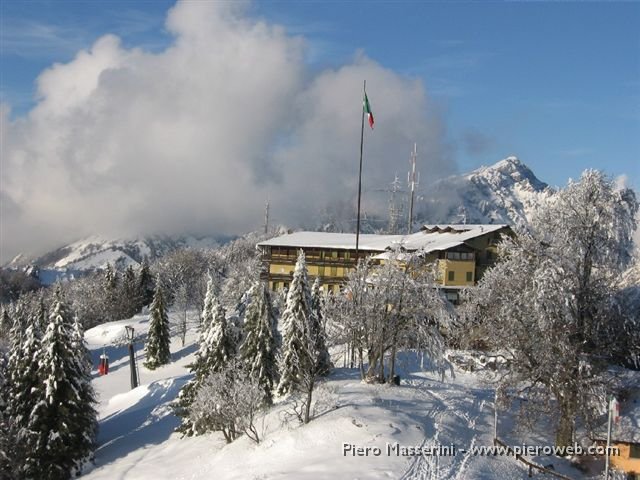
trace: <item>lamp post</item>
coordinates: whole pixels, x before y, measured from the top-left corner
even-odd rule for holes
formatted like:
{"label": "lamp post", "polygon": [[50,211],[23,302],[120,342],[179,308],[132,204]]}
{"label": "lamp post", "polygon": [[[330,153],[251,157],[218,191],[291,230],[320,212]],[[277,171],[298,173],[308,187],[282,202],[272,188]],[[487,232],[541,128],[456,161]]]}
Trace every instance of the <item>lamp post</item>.
{"label": "lamp post", "polygon": [[135,389],[138,385],[138,378],[135,357],[134,342],[134,328],[129,326],[125,326],[126,331],[129,342],[128,347],[129,351],[130,363],[131,389]]}

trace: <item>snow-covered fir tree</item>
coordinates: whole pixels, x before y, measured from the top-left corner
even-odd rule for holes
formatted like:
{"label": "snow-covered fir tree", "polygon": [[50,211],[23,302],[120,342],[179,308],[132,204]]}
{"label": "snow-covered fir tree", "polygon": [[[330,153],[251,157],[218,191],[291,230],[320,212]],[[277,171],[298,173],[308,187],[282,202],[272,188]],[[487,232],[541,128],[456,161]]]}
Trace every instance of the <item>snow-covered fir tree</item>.
{"label": "snow-covered fir tree", "polygon": [[329,374],[331,367],[330,355],[326,345],[326,332],[324,322],[323,305],[324,307],[324,298],[320,286],[320,278],[317,276],[311,290],[311,306],[313,314],[311,318],[312,319],[311,328],[311,334],[315,341],[315,346],[317,362],[318,374],[323,376]]}
{"label": "snow-covered fir tree", "polygon": [[2,308],[0,311],[0,337],[4,337],[8,338],[12,325],[12,321],[7,308]]}
{"label": "snow-covered fir tree", "polygon": [[[8,379],[8,330],[0,339],[0,478],[5,478],[8,480],[14,478],[10,451],[14,442],[12,438],[12,430],[10,418],[6,415],[7,399],[5,394],[8,389],[7,381]],[[9,318],[7,313],[7,320]]]}
{"label": "snow-covered fir tree", "polygon": [[42,348],[37,361],[38,366],[39,387],[31,392],[33,406],[27,422],[22,422],[19,438],[26,441],[20,446],[26,449],[27,455],[23,468],[24,478],[68,479],[75,472],[80,471],[84,462],[90,457],[95,446],[95,435],[97,427],[94,395],[90,382],[90,365],[85,356],[86,350],[74,336],[73,316],[58,287],[50,312],[47,329],[42,339]]}
{"label": "snow-covered fir tree", "polygon": [[8,446],[7,461],[0,470],[9,470],[14,472],[15,477],[20,478],[25,476],[25,467],[35,433],[28,429],[29,419],[37,402],[38,398],[42,397],[43,379],[39,369],[39,363],[42,355],[40,322],[37,308],[23,301],[19,301],[14,314],[14,321],[10,334],[10,348],[6,374],[7,388],[1,390],[6,416],[11,422],[6,433],[12,439]]}
{"label": "snow-covered fir tree", "polygon": [[140,312],[141,307],[141,303],[138,286],[138,279],[136,278],[136,274],[132,266],[130,264],[125,271],[123,276],[121,288],[121,316],[124,318],[129,318]]}
{"label": "snow-covered fir tree", "polygon": [[199,349],[196,355],[196,360],[190,367],[195,377],[186,384],[180,392],[174,407],[176,414],[182,418],[182,423],[178,429],[182,433],[189,436],[204,433],[196,428],[190,415],[190,409],[195,397],[205,378],[213,372],[221,371],[226,365],[234,354],[234,346],[230,337],[224,309],[214,293],[214,282],[210,275],[207,285],[204,306],[201,316],[201,331],[199,337]]}
{"label": "snow-covered fir tree", "polygon": [[226,317],[226,311],[222,305],[216,301],[213,307],[213,318],[205,341],[208,351],[207,355],[203,360],[206,365],[204,368],[208,372],[214,372],[219,371],[225,366],[235,353],[235,346],[229,328]]}
{"label": "snow-covered fir tree", "polygon": [[311,329],[314,321],[310,289],[304,252],[301,250],[298,257],[289,291],[288,290],[285,310],[282,316],[283,328],[282,359],[280,367],[280,380],[277,390],[278,394],[283,395],[295,392],[302,392],[307,393],[305,423],[309,421],[309,411],[312,391],[318,374],[315,341],[312,336]]}
{"label": "snow-covered fir tree", "polygon": [[140,270],[138,274],[137,283],[139,304],[140,308],[148,305],[152,302],[155,288],[154,287],[154,279],[149,266],[147,259],[145,258],[142,263]]}
{"label": "snow-covered fir tree", "polygon": [[150,324],[147,339],[145,346],[146,361],[144,363],[145,367],[152,370],[170,362],[171,357],[170,350],[170,334],[168,317],[164,291],[160,282],[157,283],[153,301],[150,307]]}
{"label": "snow-covered fir tree", "polygon": [[300,251],[296,264],[291,284],[288,292],[284,311],[281,319],[283,327],[282,359],[280,369],[280,380],[277,390],[279,395],[283,395],[295,391],[299,386],[302,370],[309,367],[305,364],[310,362],[309,340],[310,318],[312,314],[311,297],[308,282],[306,263],[304,253]]}
{"label": "snow-covered fir tree", "polygon": [[264,393],[264,402],[270,404],[272,400],[272,392],[278,379],[277,355],[278,342],[277,321],[272,308],[270,295],[267,287],[263,282],[257,281],[252,288],[250,296],[251,300],[245,312],[245,338],[240,349],[241,359],[250,376],[256,380]]}

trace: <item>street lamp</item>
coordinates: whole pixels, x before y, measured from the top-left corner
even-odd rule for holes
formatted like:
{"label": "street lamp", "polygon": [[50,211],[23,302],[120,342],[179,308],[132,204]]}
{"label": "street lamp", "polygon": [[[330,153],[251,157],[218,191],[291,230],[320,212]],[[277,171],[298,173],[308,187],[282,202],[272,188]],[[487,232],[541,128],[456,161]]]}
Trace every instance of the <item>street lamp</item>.
{"label": "street lamp", "polygon": [[130,363],[131,389],[137,388],[138,384],[138,376],[136,372],[136,366],[134,344],[134,328],[129,326],[125,326],[126,331],[129,342],[128,347],[129,351]]}

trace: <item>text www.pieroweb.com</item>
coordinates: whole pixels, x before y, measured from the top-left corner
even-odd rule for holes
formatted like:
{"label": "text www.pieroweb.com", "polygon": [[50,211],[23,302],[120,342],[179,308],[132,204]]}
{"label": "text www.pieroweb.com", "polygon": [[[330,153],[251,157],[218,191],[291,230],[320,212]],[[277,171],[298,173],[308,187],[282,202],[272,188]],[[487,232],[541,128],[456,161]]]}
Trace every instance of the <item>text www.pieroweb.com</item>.
{"label": "text www.pieroweb.com", "polygon": [[608,447],[600,445],[594,445],[586,447],[576,444],[567,446],[531,445],[526,444],[509,446],[498,445],[494,446],[479,446],[473,445],[467,448],[460,447],[453,444],[443,445],[404,445],[397,443],[387,443],[381,446],[375,446],[369,445],[365,446],[347,443],[342,443],[342,456],[363,457],[394,456],[452,456],[469,454],[475,456],[531,456],[552,455],[559,456],[602,455],[617,456],[621,454],[618,447]]}

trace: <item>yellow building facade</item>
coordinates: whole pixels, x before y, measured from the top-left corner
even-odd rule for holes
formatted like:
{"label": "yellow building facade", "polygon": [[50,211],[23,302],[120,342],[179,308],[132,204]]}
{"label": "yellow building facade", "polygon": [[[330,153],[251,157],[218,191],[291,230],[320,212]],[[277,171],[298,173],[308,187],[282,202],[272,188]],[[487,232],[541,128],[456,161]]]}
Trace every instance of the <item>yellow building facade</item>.
{"label": "yellow building facade", "polygon": [[[385,253],[393,249],[419,253],[424,263],[434,265],[438,283],[442,286],[448,298],[453,301],[457,301],[457,292],[463,288],[475,285],[486,268],[495,262],[497,243],[502,235],[514,235],[508,225],[425,225],[420,231],[409,235],[360,235],[359,252],[360,257],[372,257],[374,262],[384,262]],[[289,287],[300,248],[305,252],[308,272],[312,282],[319,276],[323,290],[334,293],[339,291],[349,273],[356,266],[355,234],[316,232],[297,232],[277,237],[258,244],[264,264],[263,278],[269,282],[270,289],[277,290]]]}

